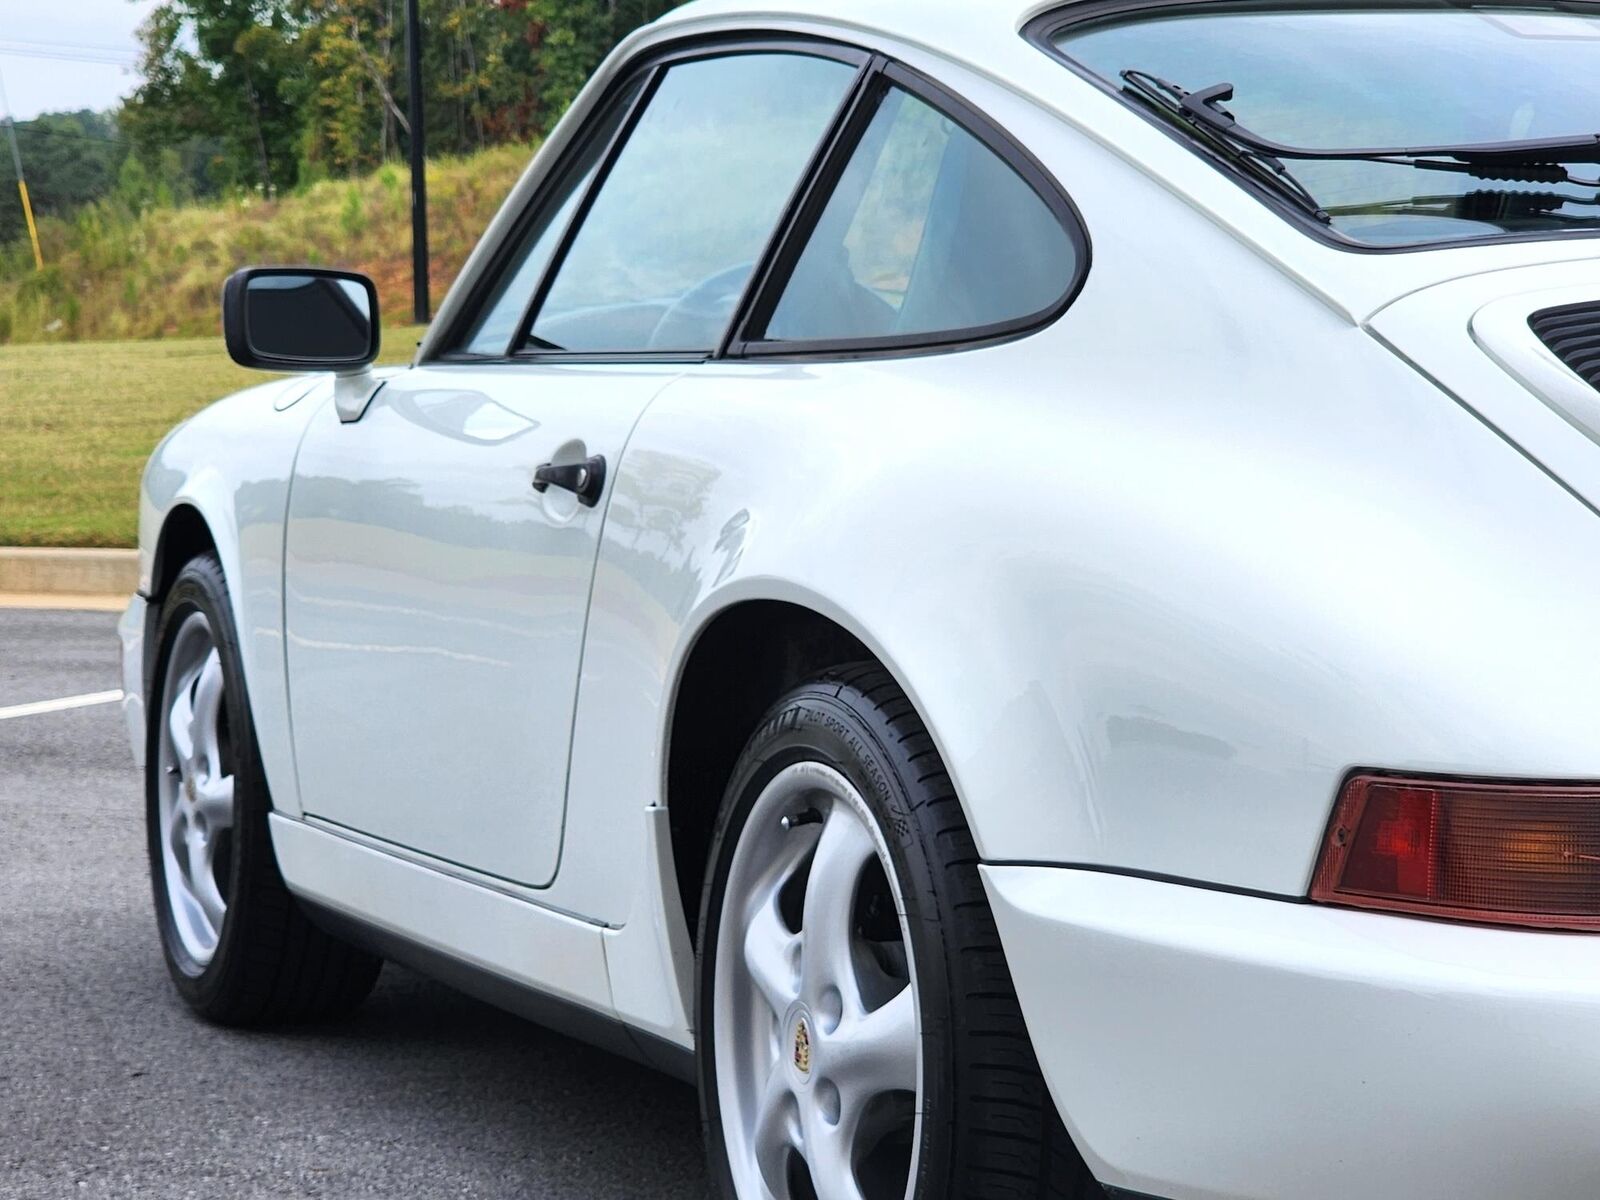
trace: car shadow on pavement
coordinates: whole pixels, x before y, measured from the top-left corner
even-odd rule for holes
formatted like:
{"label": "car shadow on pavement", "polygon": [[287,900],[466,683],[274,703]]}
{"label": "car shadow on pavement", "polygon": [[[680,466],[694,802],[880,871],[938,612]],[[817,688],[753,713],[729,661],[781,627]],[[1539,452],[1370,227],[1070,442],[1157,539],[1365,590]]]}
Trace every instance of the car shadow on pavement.
{"label": "car shadow on pavement", "polygon": [[[381,1198],[704,1198],[708,1192],[695,1093],[682,1083],[507,1014],[398,967],[386,966],[370,1000],[345,1020],[318,1026],[246,1033],[207,1025],[182,1005],[165,971],[151,907],[140,776],[131,763],[115,705],[0,724],[0,1138],[0,1200],[64,1197],[375,1200]],[[105,686],[86,672],[84,678],[14,681],[27,696],[61,695]]]}
{"label": "car shadow on pavement", "polygon": [[300,1062],[312,1061],[356,1081],[351,1099],[363,1106],[366,1122],[378,1128],[414,1128],[437,1147],[454,1146],[461,1160],[476,1157],[516,1195],[603,1196],[705,1196],[706,1188],[696,1092],[670,1077],[506,1013],[393,964],[388,964],[372,997],[353,1016],[334,1023],[253,1036]]}

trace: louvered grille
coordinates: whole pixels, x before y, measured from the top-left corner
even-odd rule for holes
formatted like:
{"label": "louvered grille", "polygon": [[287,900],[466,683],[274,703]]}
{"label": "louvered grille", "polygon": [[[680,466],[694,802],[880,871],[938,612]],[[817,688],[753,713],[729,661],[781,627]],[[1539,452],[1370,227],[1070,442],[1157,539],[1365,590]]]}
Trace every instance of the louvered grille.
{"label": "louvered grille", "polygon": [[1544,310],[1530,317],[1530,326],[1541,341],[1567,365],[1592,385],[1600,390],[1600,301]]}

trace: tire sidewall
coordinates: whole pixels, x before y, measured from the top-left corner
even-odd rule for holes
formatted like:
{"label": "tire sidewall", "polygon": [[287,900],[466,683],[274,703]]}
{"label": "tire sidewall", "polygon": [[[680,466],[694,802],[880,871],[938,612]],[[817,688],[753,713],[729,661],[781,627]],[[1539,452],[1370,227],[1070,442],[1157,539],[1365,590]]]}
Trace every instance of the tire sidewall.
{"label": "tire sidewall", "polygon": [[776,775],[796,762],[820,762],[843,774],[864,800],[886,845],[904,906],[915,972],[922,1031],[922,1110],[914,1198],[928,1200],[948,1194],[950,1137],[940,1135],[951,1120],[949,1097],[953,1068],[949,1039],[950,1007],[945,948],[932,868],[920,841],[913,813],[915,798],[903,771],[870,720],[830,688],[808,687],[794,692],[777,704],[747,745],[729,783],[713,840],[711,865],[702,898],[697,944],[696,1003],[699,1085],[710,1169],[720,1194],[730,1200],[737,1198],[723,1138],[713,1030],[717,942],[727,881],[735,851],[757,799]]}
{"label": "tire sidewall", "polygon": [[[154,903],[163,954],[175,986],[190,1004],[203,1009],[212,1003],[228,977],[240,926],[247,920],[250,869],[268,836],[264,808],[264,789],[229,598],[217,561],[205,556],[187,565],[169,590],[157,623],[157,654],[149,687],[150,703],[147,710],[145,791],[147,840]],[[203,967],[188,954],[177,934],[166,886],[159,811],[161,737],[166,718],[166,674],[176,635],[185,620],[197,611],[206,617],[219,653],[234,761],[234,819],[227,908],[215,953]]]}

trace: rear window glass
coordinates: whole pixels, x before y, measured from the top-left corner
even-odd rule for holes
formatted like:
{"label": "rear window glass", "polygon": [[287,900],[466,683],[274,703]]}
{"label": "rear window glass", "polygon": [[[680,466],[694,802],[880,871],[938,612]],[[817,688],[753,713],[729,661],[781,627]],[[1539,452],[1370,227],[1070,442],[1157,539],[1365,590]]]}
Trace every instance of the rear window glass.
{"label": "rear window glass", "polygon": [[[1590,137],[1590,149],[1571,162],[1540,164],[1540,178],[1525,181],[1400,163],[1352,160],[1306,161],[1285,156],[1282,162],[1333,230],[1354,241],[1385,246],[1526,234],[1551,235],[1600,232],[1600,170],[1592,139],[1600,130],[1600,11],[1570,7],[1513,7],[1410,4],[1312,7],[1218,3],[1201,6],[1157,6],[1057,27],[1051,41],[1062,55],[1113,88],[1126,90],[1125,71],[1137,71],[1195,92],[1229,82],[1235,91],[1221,106],[1251,133],[1291,147],[1317,150],[1431,147]],[[1189,137],[1197,137],[1184,121],[1130,92],[1128,99]]]}

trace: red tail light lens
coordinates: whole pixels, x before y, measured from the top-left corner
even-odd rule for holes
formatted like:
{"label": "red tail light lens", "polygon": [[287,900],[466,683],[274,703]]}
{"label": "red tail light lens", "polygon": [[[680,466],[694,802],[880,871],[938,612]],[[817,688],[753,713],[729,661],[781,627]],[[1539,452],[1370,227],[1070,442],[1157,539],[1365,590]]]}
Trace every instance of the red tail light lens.
{"label": "red tail light lens", "polygon": [[1311,888],[1311,900],[1323,903],[1427,915],[1441,918],[1548,928],[1600,931],[1600,785],[1521,785],[1413,780],[1361,775],[1350,778],[1341,793]]}

